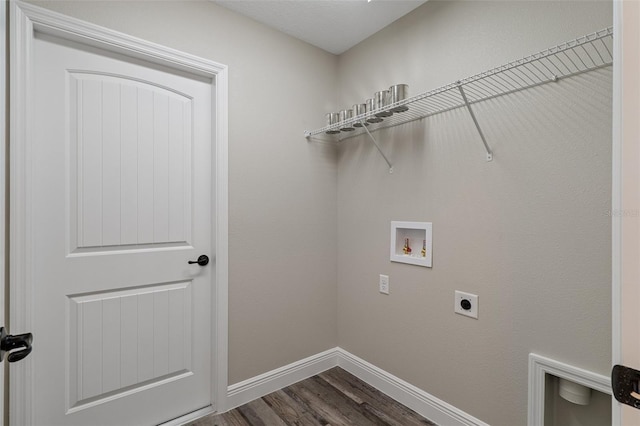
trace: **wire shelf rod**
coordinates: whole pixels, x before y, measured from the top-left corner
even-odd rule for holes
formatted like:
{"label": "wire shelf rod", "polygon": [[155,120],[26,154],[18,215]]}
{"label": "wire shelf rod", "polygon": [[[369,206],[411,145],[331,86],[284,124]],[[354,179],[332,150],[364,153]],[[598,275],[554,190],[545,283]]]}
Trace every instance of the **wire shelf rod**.
{"label": "wire shelf rod", "polygon": [[609,56],[609,57],[613,58],[613,54],[611,52],[609,48],[606,44],[601,38],[600,41],[601,43],[607,51]]}
{"label": "wire shelf rod", "polygon": [[524,66],[520,68],[518,68],[513,70],[514,74],[516,72],[522,74],[523,78],[531,83],[535,84],[539,80],[537,76],[530,71],[528,67]]}
{"label": "wire shelf rod", "polygon": [[471,85],[467,86],[468,93],[469,92],[474,93],[478,93],[477,97],[484,97],[491,96],[496,92],[492,92],[489,88],[482,84],[477,84],[479,85]]}
{"label": "wire shelf rod", "polygon": [[580,45],[581,48],[589,58],[590,59],[592,64],[594,65],[596,64],[595,60],[594,60],[589,52],[584,46],[585,45]]}
{"label": "wire shelf rod", "polygon": [[[549,76],[553,76],[554,74],[549,69],[545,67],[549,73],[547,74],[542,70],[540,69],[536,63],[537,62],[531,62],[530,65],[543,77],[540,77],[540,80],[543,80],[549,78]],[[540,65],[542,65],[544,66],[541,62]]]}

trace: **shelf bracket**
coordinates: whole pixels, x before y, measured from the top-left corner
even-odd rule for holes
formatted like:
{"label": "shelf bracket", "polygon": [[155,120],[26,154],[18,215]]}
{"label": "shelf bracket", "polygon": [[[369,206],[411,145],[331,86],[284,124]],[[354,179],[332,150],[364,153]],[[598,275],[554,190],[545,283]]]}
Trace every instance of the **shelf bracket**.
{"label": "shelf bracket", "polygon": [[389,167],[389,174],[393,173],[393,167],[389,160],[382,150],[378,144],[376,140],[367,128],[367,124],[364,120],[360,120],[360,122],[362,126],[368,135],[371,139],[377,149],[388,165]]}
{"label": "shelf bracket", "polygon": [[486,161],[489,162],[493,160],[493,155],[491,150],[480,127],[476,117],[467,98],[460,81],[458,81],[457,85],[463,100],[472,118],[476,128],[480,136],[485,148],[486,152]]}

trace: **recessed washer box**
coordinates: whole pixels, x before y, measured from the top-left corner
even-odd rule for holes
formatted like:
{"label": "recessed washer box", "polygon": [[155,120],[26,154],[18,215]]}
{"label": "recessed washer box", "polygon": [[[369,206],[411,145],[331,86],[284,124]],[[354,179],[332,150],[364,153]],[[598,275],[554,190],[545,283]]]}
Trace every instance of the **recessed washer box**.
{"label": "recessed washer box", "polygon": [[391,227],[390,250],[390,261],[410,264],[427,267],[432,267],[432,222],[417,222],[391,221]]}

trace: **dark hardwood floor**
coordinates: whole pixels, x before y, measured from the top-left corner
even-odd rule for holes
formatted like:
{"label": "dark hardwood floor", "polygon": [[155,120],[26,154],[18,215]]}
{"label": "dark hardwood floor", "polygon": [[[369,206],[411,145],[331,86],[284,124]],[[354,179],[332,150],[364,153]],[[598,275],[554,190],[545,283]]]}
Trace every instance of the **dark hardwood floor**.
{"label": "dark hardwood floor", "polygon": [[270,394],[223,414],[208,416],[193,422],[187,426],[277,426],[294,425],[298,426],[327,425],[335,426],[348,425],[361,426],[378,425],[401,426],[422,426],[435,424],[392,399],[340,368],[337,367]]}

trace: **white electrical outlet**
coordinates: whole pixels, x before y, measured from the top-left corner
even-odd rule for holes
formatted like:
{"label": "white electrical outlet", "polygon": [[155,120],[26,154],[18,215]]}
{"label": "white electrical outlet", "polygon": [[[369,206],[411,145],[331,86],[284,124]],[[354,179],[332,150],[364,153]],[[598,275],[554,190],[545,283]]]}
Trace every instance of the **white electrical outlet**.
{"label": "white electrical outlet", "polygon": [[478,319],[478,296],[476,295],[455,290],[454,309],[455,313],[467,316],[473,318]]}
{"label": "white electrical outlet", "polygon": [[389,295],[389,276],[380,274],[379,279],[379,292],[385,294]]}

